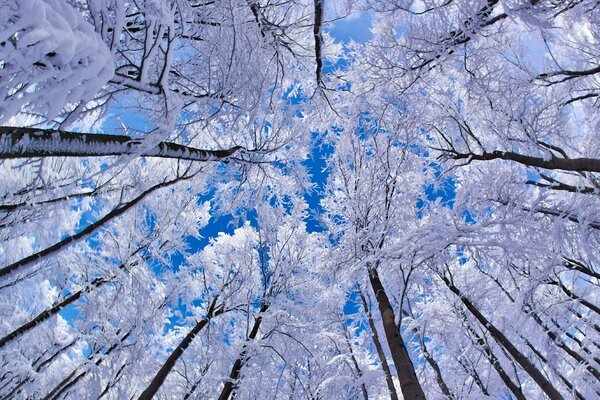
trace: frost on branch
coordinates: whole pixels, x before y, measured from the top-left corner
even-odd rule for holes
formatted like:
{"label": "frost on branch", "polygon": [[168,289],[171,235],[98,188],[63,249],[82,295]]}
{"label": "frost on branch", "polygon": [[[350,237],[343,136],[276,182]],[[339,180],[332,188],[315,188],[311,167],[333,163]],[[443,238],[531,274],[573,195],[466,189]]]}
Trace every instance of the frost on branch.
{"label": "frost on branch", "polygon": [[0,121],[5,121],[21,111],[35,111],[50,118],[55,117],[66,104],[90,100],[112,76],[114,72],[112,56],[108,48],[93,28],[76,9],[59,0],[7,0],[0,3]]}

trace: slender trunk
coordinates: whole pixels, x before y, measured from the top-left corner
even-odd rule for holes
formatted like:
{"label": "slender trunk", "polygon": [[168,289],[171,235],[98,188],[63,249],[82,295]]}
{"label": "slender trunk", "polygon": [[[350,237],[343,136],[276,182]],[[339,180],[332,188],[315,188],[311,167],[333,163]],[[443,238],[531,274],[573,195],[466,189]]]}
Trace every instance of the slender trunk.
{"label": "slender trunk", "polygon": [[[227,400],[231,395],[235,388],[242,368],[247,361],[247,343],[243,347],[238,357],[235,361],[231,370],[228,380],[224,382],[224,386],[218,400]],[[269,303],[263,302],[254,323],[250,333],[246,341],[247,342],[255,339],[258,333],[262,321],[263,315],[269,308]]]}
{"label": "slender trunk", "polygon": [[578,271],[589,276],[600,280],[600,274],[584,264],[582,262],[564,257],[564,261],[563,265],[568,269]]}
{"label": "slender trunk", "polygon": [[373,292],[377,300],[380,312],[382,316],[382,320],[386,337],[397,372],[400,383],[402,394],[405,399],[417,400],[426,399],[422,388],[418,380],[412,361],[406,348],[398,326],[396,325],[394,311],[377,272],[376,268],[369,268],[369,278]]}
{"label": "slender trunk", "polygon": [[[66,345],[57,350],[57,351],[45,360],[40,363],[36,366],[36,364],[40,361],[41,357],[32,364],[32,367],[36,373],[39,373],[43,368],[51,363],[60,355],[66,350],[75,344],[78,340],[77,338]],[[9,393],[0,398],[0,400],[7,400],[12,399],[21,392],[21,388],[27,383],[32,383],[35,379],[35,375],[29,375],[21,380]]]}
{"label": "slender trunk", "polygon": [[314,16],[313,31],[315,50],[315,55],[316,67],[315,71],[316,77],[316,82],[319,87],[322,87],[323,84],[322,79],[322,68],[323,66],[322,55],[323,37],[322,39],[323,19],[324,9],[323,4],[324,0],[314,0]]}
{"label": "slender trunk", "polygon": [[[600,382],[600,371],[592,366],[588,361],[578,353],[572,349],[560,339],[558,335],[546,325],[538,315],[530,309],[526,310],[533,319],[542,329],[556,346],[560,348],[568,354],[575,360],[582,365],[585,365],[586,370],[590,373]],[[592,355],[593,360],[600,365],[600,358]],[[583,351],[587,350],[589,351],[586,347]]]}
{"label": "slender trunk", "polygon": [[219,296],[217,295],[213,300],[208,308],[206,316],[196,324],[193,328],[173,351],[159,370],[146,389],[145,389],[137,400],[150,400],[160,388],[180,357],[190,345],[195,337],[210,321],[214,317],[223,313],[224,309],[216,309],[217,301]]}
{"label": "slender trunk", "polygon": [[[0,349],[6,344],[24,334],[38,325],[57,314],[64,308],[78,300],[83,295],[89,292],[94,288],[98,288],[114,279],[116,275],[106,278],[97,278],[95,279],[83,289],[77,291],[67,296],[59,303],[45,310],[29,321],[0,339]],[[132,257],[146,246],[141,246],[129,256]],[[125,264],[122,264],[117,268],[121,270],[125,269]],[[132,265],[137,264],[135,261]]]}
{"label": "slender trunk", "polygon": [[60,156],[81,157],[136,155],[194,161],[226,161],[243,148],[239,146],[224,150],[203,150],[168,142],[161,142],[155,146],[147,147],[142,139],[134,139],[128,136],[117,135],[78,133],[65,131],[4,126],[0,128],[0,159]]}
{"label": "slender trunk", "polygon": [[425,359],[433,370],[435,374],[437,383],[440,389],[445,396],[450,399],[454,399],[454,396],[448,387],[444,380],[439,366],[431,354],[430,354],[422,337],[419,337],[419,341],[422,353]]}
{"label": "slender trunk", "polygon": [[553,281],[547,282],[551,285],[554,285],[559,287],[567,296],[583,305],[596,313],[600,316],[600,308],[594,304],[584,299],[577,295],[569,289],[559,280],[557,281]]}
{"label": "slender trunk", "polygon": [[107,279],[97,278],[86,288],[78,291],[68,296],[61,302],[37,315],[37,316],[0,339],[0,348],[1,348],[11,341],[24,334],[46,320],[59,313],[64,308],[79,299],[85,292],[89,292],[93,286],[97,288],[109,281]]}
{"label": "slender trunk", "polygon": [[578,400],[586,400],[575,388],[562,374],[557,371],[549,364],[547,359],[538,351],[528,339],[524,338],[526,344],[541,361],[550,367],[565,385],[574,393]]}
{"label": "slender trunk", "polygon": [[468,153],[460,153],[448,151],[450,159],[466,159],[469,163],[473,160],[486,161],[498,159],[516,162],[526,166],[535,167],[546,169],[582,172],[600,172],[600,159],[590,158],[581,158],[569,159],[552,156],[548,159],[524,155],[513,152],[500,151],[496,150],[491,152],[483,152],[482,154]]}
{"label": "slender trunk", "polygon": [[[55,400],[68,389],[73,386],[89,372],[89,367],[78,373],[81,369],[80,367],[76,368],[44,397],[43,400]],[[121,338],[119,342],[115,343],[102,354],[102,357],[99,358],[93,363],[97,366],[101,364],[112,352],[119,344],[124,342],[132,333],[134,328],[133,328]],[[95,354],[96,355],[101,354],[99,349]]]}
{"label": "slender trunk", "polygon": [[470,375],[474,382],[481,390],[482,394],[486,396],[486,397],[490,397],[490,395],[486,387],[483,383],[481,379],[472,365],[465,365],[466,363],[459,357],[458,361],[465,371],[466,372]]}
{"label": "slender trunk", "polygon": [[368,320],[372,335],[372,339],[382,366],[384,373],[391,400],[398,400],[398,396],[396,390],[385,354],[379,338],[376,326],[373,319],[369,305],[367,303],[365,296],[360,287],[358,287],[358,292],[362,302],[363,308]]}
{"label": "slender trunk", "polygon": [[368,400],[369,398],[365,383],[362,381],[363,373],[354,354],[351,343],[350,338],[348,334],[345,321],[341,322],[345,340],[357,376],[356,379],[361,381],[361,390],[363,395],[363,399]]}
{"label": "slender trunk", "polygon": [[517,400],[527,400],[523,393],[521,388],[515,384],[505,371],[485,339],[479,335],[473,327],[469,323],[464,311],[461,311],[462,317],[467,329],[473,336],[478,347],[481,349],[492,366],[496,371],[506,386],[513,394]]}
{"label": "slender trunk", "polygon": [[471,303],[469,299],[465,297],[455,285],[449,281],[446,277],[442,276],[442,280],[453,293],[459,297],[462,302],[469,311],[501,346],[503,346],[507,351],[515,360],[531,377],[551,400],[563,400],[562,396],[558,391],[533,364],[530,360],[517,349],[506,336],[481,314],[477,308]]}
{"label": "slender trunk", "polygon": [[122,215],[140,202],[149,195],[159,189],[171,186],[181,180],[190,178],[177,177],[178,178],[160,183],[151,187],[132,200],[125,204],[118,206],[103,217],[97,221],[89,225],[84,229],[79,232],[60,241],[51,246],[0,269],[0,277],[3,277],[11,273],[22,270],[38,262],[48,256],[57,254],[75,243],[86,238],[114,219]]}

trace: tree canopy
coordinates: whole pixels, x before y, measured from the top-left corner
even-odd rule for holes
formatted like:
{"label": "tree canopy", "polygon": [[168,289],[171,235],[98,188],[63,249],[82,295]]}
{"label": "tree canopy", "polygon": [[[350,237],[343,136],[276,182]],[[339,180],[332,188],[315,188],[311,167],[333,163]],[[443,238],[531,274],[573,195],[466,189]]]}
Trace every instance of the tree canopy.
{"label": "tree canopy", "polygon": [[597,0],[286,0],[2,0],[0,8],[0,399],[452,399],[592,399],[600,396],[600,119],[600,5]]}

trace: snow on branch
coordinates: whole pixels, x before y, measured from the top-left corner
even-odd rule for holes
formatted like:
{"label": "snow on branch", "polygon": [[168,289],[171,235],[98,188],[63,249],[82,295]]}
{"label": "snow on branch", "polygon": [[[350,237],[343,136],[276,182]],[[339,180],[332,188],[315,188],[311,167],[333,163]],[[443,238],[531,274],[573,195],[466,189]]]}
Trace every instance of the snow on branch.
{"label": "snow on branch", "polygon": [[110,51],[92,25],[88,23],[80,12],[63,1],[55,0],[7,0],[0,3],[0,122],[7,120],[24,109],[35,111],[50,118],[57,115],[66,104],[89,101],[107,83],[114,73],[113,59]]}
{"label": "snow on branch", "polygon": [[0,127],[0,159],[61,156],[78,157],[115,156],[124,155],[136,155],[194,161],[226,161],[238,153],[248,151],[240,146],[236,146],[225,150],[204,150],[168,142],[162,142],[146,151],[143,140],[121,135],[78,133],[54,130],[14,127]]}

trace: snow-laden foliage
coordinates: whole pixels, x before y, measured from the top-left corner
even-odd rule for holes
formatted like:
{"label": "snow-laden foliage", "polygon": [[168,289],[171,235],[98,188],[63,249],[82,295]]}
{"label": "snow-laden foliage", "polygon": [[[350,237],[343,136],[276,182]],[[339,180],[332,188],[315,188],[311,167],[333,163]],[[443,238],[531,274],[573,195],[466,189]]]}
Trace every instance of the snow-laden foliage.
{"label": "snow-laden foliage", "polygon": [[[9,0],[0,3],[0,305],[0,399],[406,399],[592,399],[600,396],[600,137],[598,133],[600,90],[600,8],[596,1],[497,0],[289,0],[145,0]],[[356,27],[355,41],[340,42]]]}
{"label": "snow-laden foliage", "polygon": [[0,5],[0,95],[2,101],[0,108],[0,122],[4,122],[21,110],[37,113],[50,117],[56,116],[65,105],[91,100],[111,78],[114,72],[114,63],[109,49],[91,25],[79,11],[61,0],[7,0]]}

